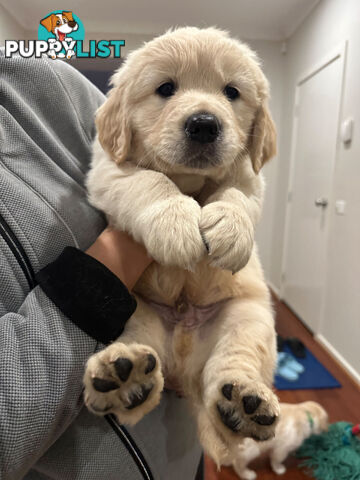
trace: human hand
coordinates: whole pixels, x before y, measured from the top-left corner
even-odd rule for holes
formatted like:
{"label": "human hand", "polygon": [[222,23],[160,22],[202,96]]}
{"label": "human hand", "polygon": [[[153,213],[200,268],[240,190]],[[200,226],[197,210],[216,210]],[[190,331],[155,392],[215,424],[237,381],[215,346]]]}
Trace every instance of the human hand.
{"label": "human hand", "polygon": [[126,286],[130,290],[133,288],[140,277],[145,270],[153,261],[148,255],[144,247],[136,242],[126,233],[107,227],[85,253],[91,256],[103,264],[119,278]]}

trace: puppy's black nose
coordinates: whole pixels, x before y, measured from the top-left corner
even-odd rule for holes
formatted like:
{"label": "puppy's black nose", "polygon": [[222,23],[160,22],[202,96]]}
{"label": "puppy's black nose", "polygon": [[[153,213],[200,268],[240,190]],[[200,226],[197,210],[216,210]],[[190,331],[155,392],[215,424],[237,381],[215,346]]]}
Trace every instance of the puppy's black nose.
{"label": "puppy's black nose", "polygon": [[207,143],[211,143],[215,141],[219,134],[220,130],[220,124],[217,118],[213,115],[209,113],[204,112],[191,115],[186,121],[185,126],[185,131],[187,136],[192,140],[203,144]]}
{"label": "puppy's black nose", "polygon": [[69,21],[68,24],[71,28],[74,28],[76,25],[76,21]]}

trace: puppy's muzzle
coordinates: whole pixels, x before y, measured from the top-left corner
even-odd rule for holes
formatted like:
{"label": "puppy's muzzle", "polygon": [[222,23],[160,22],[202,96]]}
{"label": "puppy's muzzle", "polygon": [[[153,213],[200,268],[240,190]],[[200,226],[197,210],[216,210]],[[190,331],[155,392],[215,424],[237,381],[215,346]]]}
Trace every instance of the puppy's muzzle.
{"label": "puppy's muzzle", "polygon": [[76,25],[77,24],[76,21],[69,21],[68,23],[69,27],[74,28]]}
{"label": "puppy's muzzle", "polygon": [[186,120],[185,125],[185,132],[188,138],[192,141],[197,142],[203,144],[211,143],[215,141],[219,135],[221,130],[221,126],[219,121],[215,115],[205,112],[200,112],[192,115]]}

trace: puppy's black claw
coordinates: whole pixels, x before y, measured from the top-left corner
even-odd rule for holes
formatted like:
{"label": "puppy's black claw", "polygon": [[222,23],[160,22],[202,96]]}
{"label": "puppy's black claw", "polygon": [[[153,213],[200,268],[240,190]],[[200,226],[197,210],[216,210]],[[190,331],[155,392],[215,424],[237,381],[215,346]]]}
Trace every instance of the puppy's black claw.
{"label": "puppy's black claw", "polygon": [[206,249],[208,254],[210,254],[210,247],[208,242],[205,237],[203,233],[201,231],[201,234],[202,240]]}
{"label": "puppy's black claw", "polygon": [[236,433],[240,430],[240,426],[241,422],[240,418],[236,416],[236,412],[232,409],[228,410],[223,409],[218,403],[217,405],[217,409],[219,413],[221,420],[226,427],[227,427],[232,431]]}
{"label": "puppy's black claw", "polygon": [[148,354],[147,357],[147,366],[145,370],[145,374],[147,374],[153,371],[156,365],[156,359],[153,354]]}
{"label": "puppy's black claw", "polygon": [[254,395],[250,395],[248,396],[244,396],[242,401],[243,401],[244,410],[246,414],[251,414],[255,412],[263,400],[259,397]]}
{"label": "puppy's black claw", "polygon": [[133,363],[128,358],[120,357],[114,362],[115,369],[118,376],[123,382],[126,382],[130,375],[131,371],[133,367]]}
{"label": "puppy's black claw", "polygon": [[98,378],[96,377],[92,379],[92,384],[95,390],[104,393],[114,390],[119,388],[119,386],[116,382],[109,380]]}
{"label": "puppy's black claw", "polygon": [[130,400],[130,404],[125,408],[129,410],[130,410],[144,403],[148,397],[153,388],[153,387],[152,383],[150,386],[141,385],[141,392],[135,393],[130,394],[129,398]]}
{"label": "puppy's black claw", "polygon": [[272,425],[275,421],[277,417],[276,416],[260,415],[256,415],[250,419],[260,425],[264,426],[268,426]]}
{"label": "puppy's black claw", "polygon": [[231,401],[232,398],[233,384],[225,384],[222,388],[222,393],[227,400]]}

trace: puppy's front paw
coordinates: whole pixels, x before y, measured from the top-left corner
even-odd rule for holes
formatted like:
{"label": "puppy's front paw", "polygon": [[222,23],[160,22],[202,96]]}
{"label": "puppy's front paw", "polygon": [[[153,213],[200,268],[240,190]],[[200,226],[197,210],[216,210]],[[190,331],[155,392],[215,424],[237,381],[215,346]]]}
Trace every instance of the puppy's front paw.
{"label": "puppy's front paw", "polygon": [[139,421],[143,416],[154,408],[160,402],[160,394],[163,389],[164,381],[161,371],[159,358],[155,351],[149,346],[138,344],[126,345],[120,342],[116,342],[88,359],[83,382],[85,387],[84,395],[85,403],[89,410],[98,415],[113,413],[117,416],[120,422],[132,425]]}
{"label": "puppy's front paw", "polygon": [[220,268],[230,270],[234,273],[238,271],[246,265],[250,257],[253,248],[254,234],[254,228],[252,223],[248,216],[242,212],[240,208],[225,202],[218,201],[207,205],[202,208],[202,213],[200,223],[200,229],[211,259],[211,264]]}
{"label": "puppy's front paw", "polygon": [[255,382],[251,383],[246,383],[246,381],[235,381],[220,385],[216,393],[216,397],[211,406],[213,418],[219,426],[222,432],[229,435],[231,440],[233,436],[250,437],[256,440],[261,441],[267,440],[271,438],[275,435],[275,429],[279,416],[279,405],[278,400],[274,393],[264,384]]}
{"label": "puppy's front paw", "polygon": [[195,264],[205,255],[206,251],[199,228],[199,224],[201,212],[201,208],[195,200],[186,196],[179,196],[174,199],[158,202],[146,209],[140,220],[142,222],[144,234],[143,233],[144,244],[150,256],[159,263],[163,265],[176,266],[187,269],[192,269]]}
{"label": "puppy's front paw", "polygon": [[271,467],[274,472],[278,475],[283,475],[286,471],[286,467],[282,464],[281,464],[271,461]]}

